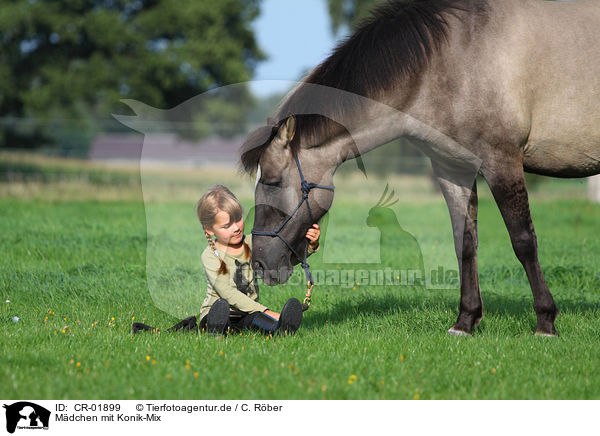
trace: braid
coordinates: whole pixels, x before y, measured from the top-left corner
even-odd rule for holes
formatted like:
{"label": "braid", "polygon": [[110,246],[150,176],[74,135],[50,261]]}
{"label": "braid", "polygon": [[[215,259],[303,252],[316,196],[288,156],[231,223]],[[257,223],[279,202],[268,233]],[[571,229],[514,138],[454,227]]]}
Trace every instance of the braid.
{"label": "braid", "polygon": [[211,249],[220,262],[220,267],[218,271],[218,274],[227,274],[228,270],[226,265],[219,255],[214,241],[205,229],[205,235]]}

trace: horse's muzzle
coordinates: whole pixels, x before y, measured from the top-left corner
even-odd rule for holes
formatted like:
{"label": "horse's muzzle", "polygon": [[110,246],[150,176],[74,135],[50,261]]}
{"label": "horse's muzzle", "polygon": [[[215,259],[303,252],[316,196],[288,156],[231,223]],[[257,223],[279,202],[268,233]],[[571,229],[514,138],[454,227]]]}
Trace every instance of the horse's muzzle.
{"label": "horse's muzzle", "polygon": [[290,277],[293,271],[292,267],[289,263],[289,259],[287,259],[287,263],[283,258],[282,261],[276,268],[270,267],[270,268],[265,266],[261,260],[253,260],[253,264],[254,272],[260,277],[261,277],[266,285],[271,286],[285,283]]}

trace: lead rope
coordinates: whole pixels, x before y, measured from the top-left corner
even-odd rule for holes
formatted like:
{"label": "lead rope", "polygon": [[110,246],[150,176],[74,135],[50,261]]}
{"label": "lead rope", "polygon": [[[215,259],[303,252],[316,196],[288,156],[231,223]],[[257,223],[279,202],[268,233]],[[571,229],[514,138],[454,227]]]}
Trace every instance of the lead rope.
{"label": "lead rope", "polygon": [[[306,261],[308,254],[308,243],[305,248],[304,261],[302,266],[304,269],[304,265],[306,265],[305,274],[307,277],[307,286],[306,293],[305,297],[303,301],[302,308],[303,312],[308,310],[311,304],[312,290],[314,286],[314,282],[312,276],[310,272],[310,265]],[[308,278],[310,275],[310,279]],[[311,220],[312,222],[312,215]],[[308,206],[308,200],[307,203]]]}
{"label": "lead rope", "polygon": [[308,253],[308,243],[305,247],[304,256],[300,257],[296,251],[291,246],[279,233],[301,207],[305,201],[311,222],[314,222],[314,220],[308,199],[309,194],[311,189],[316,188],[325,189],[334,191],[335,187],[333,186],[306,182],[300,164],[297,154],[293,153],[299,172],[301,182],[302,198],[297,206],[276,231],[274,232],[252,230],[251,234],[258,236],[266,236],[277,237],[282,240],[287,247],[296,257],[304,270],[307,281],[307,286],[306,295],[303,301],[303,311],[308,310],[311,304],[312,290],[314,286],[314,280],[310,270],[310,266],[307,261]]}
{"label": "lead rope", "polygon": [[[306,201],[307,208],[311,222],[314,222],[314,220],[308,199],[309,194],[311,189],[316,188],[326,189],[332,191],[334,190],[334,186],[316,184],[306,182],[302,172],[298,156],[294,152],[294,157],[298,168],[301,181],[301,187],[303,195],[303,198],[300,204],[305,201]],[[314,285],[314,280],[310,270],[310,266],[307,262],[308,254],[308,243],[305,247],[304,257],[302,261],[302,266],[305,271],[305,273],[307,280],[307,288],[305,297],[303,301],[302,308],[304,312],[310,308],[312,296],[312,292]]]}

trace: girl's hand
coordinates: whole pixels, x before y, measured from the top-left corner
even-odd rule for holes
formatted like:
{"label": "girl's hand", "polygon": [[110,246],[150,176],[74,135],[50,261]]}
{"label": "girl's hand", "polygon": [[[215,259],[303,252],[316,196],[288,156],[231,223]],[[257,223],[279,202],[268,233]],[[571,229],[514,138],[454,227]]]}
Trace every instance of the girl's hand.
{"label": "girl's hand", "polygon": [[280,314],[280,313],[272,311],[268,309],[263,312],[267,315],[268,315],[277,320],[279,320]]}
{"label": "girl's hand", "polygon": [[313,224],[312,228],[309,229],[306,234],[306,238],[310,241],[309,244],[311,248],[316,249],[318,247],[319,243],[320,232],[320,228],[318,224]]}

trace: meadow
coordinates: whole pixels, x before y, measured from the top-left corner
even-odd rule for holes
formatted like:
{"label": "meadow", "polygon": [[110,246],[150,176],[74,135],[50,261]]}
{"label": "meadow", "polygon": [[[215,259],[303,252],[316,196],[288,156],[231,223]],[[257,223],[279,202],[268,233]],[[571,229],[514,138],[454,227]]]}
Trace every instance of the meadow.
{"label": "meadow", "polygon": [[[194,203],[205,188],[221,180],[236,192],[249,210],[252,204],[252,181],[232,173],[226,177],[214,170],[158,171],[140,179],[135,168],[116,170],[80,163],[70,176],[4,180],[0,185],[0,397],[7,399],[553,399],[600,399],[600,332],[600,205],[587,202],[583,182],[545,180],[530,195],[544,274],[561,312],[556,323],[560,338],[533,337],[536,322],[529,285],[523,270],[513,253],[505,227],[489,192],[480,184],[480,279],[486,314],[472,337],[458,338],[445,334],[458,315],[459,290],[359,284],[349,287],[317,285],[312,304],[296,336],[271,337],[252,332],[216,337],[205,333],[131,334],[130,327],[134,319],[164,328],[174,324],[182,313],[192,314],[204,296],[205,279],[197,257],[205,245],[193,216]],[[423,178],[392,178],[370,181],[378,186],[370,189],[360,177],[341,175],[329,225],[336,230],[321,249],[331,249],[332,260],[346,251],[351,261],[375,257],[372,234],[357,238],[358,210],[369,211],[386,183],[395,188],[400,200],[393,210],[421,241],[428,241],[428,234],[417,229],[424,226],[450,238],[449,218],[442,199]],[[277,310],[290,297],[303,298],[302,284],[288,284],[275,287],[261,286],[261,301]],[[28,161],[33,173],[67,173],[59,160],[49,165],[33,158]],[[165,262],[146,247],[161,235],[181,251],[168,249]],[[168,309],[159,295],[161,282],[168,296],[187,295],[183,304]],[[317,270],[323,260],[317,259],[310,264]],[[146,267],[156,261],[156,271]],[[429,249],[437,249],[433,237]],[[196,300],[186,307],[187,298]]]}

